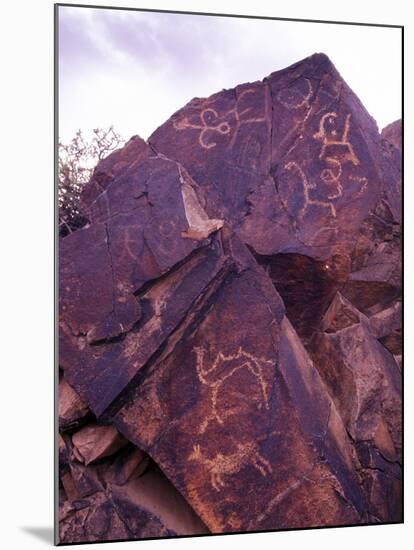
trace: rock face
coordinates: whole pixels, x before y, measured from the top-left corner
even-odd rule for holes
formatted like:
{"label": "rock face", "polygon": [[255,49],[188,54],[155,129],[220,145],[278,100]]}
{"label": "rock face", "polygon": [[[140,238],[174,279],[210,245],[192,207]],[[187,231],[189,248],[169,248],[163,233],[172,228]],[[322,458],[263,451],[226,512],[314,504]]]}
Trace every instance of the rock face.
{"label": "rock face", "polygon": [[338,293],[326,314],[319,333],[315,335],[311,345],[314,363],[327,385],[343,420],[347,432],[354,443],[360,463],[360,473],[369,496],[368,501],[370,516],[380,519],[386,517],[391,521],[398,521],[400,516],[399,503],[401,499],[401,463],[402,459],[401,446],[401,381],[399,372],[392,354],[380,342],[376,337],[383,331],[376,329],[378,318],[372,317],[371,321]]}
{"label": "rock face", "polygon": [[226,219],[258,254],[265,255],[292,252],[323,259],[352,250],[360,225],[374,206],[384,186],[383,162],[379,136],[376,125],[325,55],[315,55],[282,71],[274,73],[261,82],[245,84],[202,100],[193,100],[156,131],[149,139],[150,144],[158,151],[183,164],[192,176],[205,189],[209,214]]}
{"label": "rock face", "polygon": [[401,119],[391,123],[384,128],[381,133],[382,137],[392,144],[397,149],[401,150],[402,142],[402,123]]}
{"label": "rock face", "polygon": [[221,92],[206,99],[194,99],[156,131],[147,143],[136,136],[98,165],[81,198],[88,225],[60,240],[60,365],[62,372],[59,394],[60,543],[402,521],[401,480],[401,162],[397,128],[379,134],[375,123],[325,55],[317,54],[261,81]]}
{"label": "rock face", "polygon": [[[96,465],[86,466],[79,464],[72,452],[68,465],[61,466],[60,509],[60,522],[59,539],[61,543],[94,542],[105,540],[122,540],[209,533],[207,529],[186,502],[154,464],[142,469],[144,457],[139,451],[128,448],[116,456],[105,460]],[[67,447],[69,454],[71,445],[67,442]]]}

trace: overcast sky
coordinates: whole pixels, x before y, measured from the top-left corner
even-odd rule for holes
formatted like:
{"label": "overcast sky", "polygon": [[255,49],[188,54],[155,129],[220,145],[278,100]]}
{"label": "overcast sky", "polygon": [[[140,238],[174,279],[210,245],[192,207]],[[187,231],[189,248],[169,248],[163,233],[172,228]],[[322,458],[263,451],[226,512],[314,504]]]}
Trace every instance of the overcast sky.
{"label": "overcast sky", "polygon": [[381,128],[401,116],[401,33],[399,29],[342,25],[152,13],[71,7],[59,7],[59,132],[61,140],[68,142],[79,128],[87,132],[96,127],[113,126],[125,138],[138,134],[145,139],[174,112],[194,97],[206,97],[215,92],[245,82],[258,80],[315,52],[324,52],[329,56],[343,77],[360,98]]}

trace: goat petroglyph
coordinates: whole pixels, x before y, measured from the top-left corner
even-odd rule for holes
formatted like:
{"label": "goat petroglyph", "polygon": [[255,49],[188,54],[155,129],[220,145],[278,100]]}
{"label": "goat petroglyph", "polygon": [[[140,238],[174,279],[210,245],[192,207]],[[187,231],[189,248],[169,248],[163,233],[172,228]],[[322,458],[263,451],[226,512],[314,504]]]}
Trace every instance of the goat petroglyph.
{"label": "goat petroglyph", "polygon": [[253,466],[265,477],[272,472],[272,467],[268,460],[260,454],[258,446],[256,442],[237,443],[237,448],[235,452],[228,454],[217,453],[212,459],[204,455],[199,444],[195,444],[192,451],[189,456],[189,459],[200,463],[206,467],[210,473],[212,487],[219,492],[226,484],[222,477],[225,475],[232,475],[238,473],[241,469],[249,464]]}
{"label": "goat petroglyph", "polygon": [[287,170],[296,172],[299,176],[303,187],[304,203],[303,207],[298,211],[297,217],[299,221],[303,221],[303,219],[309,206],[312,205],[319,206],[328,209],[333,219],[337,217],[335,205],[329,200],[324,201],[317,199],[312,199],[310,196],[310,189],[316,189],[316,185],[314,183],[310,182],[302,169],[299,164],[295,161],[289,161],[283,166]]}
{"label": "goat petroglyph", "polygon": [[200,427],[200,434],[205,431],[210,422],[215,421],[219,424],[223,424],[224,417],[226,416],[226,412],[220,412],[217,407],[217,398],[223,383],[236,372],[242,369],[247,369],[256,379],[260,389],[262,397],[262,402],[265,408],[269,410],[269,401],[268,386],[265,380],[263,369],[267,365],[273,365],[274,361],[259,358],[245,351],[240,346],[236,354],[230,355],[225,355],[221,352],[218,353],[214,361],[210,367],[206,367],[204,358],[205,352],[204,348],[198,347],[194,349],[197,356],[196,366],[198,377],[201,383],[212,389],[211,400],[211,410],[210,414],[202,423]]}
{"label": "goat petroglyph", "polygon": [[[349,139],[350,123],[351,115],[347,113],[345,120],[344,128],[340,139],[338,136],[338,132],[336,128],[336,120],[339,115],[335,112],[328,112],[322,116],[319,122],[319,130],[312,137],[322,142],[322,146],[318,157],[321,159],[325,158],[328,149],[333,147],[346,148],[347,154],[344,159],[345,161],[349,160],[355,165],[359,165],[360,163],[358,158],[355,153],[352,145]],[[332,158],[329,154],[328,158]]]}

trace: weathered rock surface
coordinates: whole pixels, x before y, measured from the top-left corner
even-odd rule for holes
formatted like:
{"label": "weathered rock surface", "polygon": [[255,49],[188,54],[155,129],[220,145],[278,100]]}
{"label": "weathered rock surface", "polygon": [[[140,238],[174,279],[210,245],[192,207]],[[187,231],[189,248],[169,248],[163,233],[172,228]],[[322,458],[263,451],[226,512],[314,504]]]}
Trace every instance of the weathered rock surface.
{"label": "weathered rock surface", "polygon": [[74,390],[62,376],[59,384],[58,397],[58,403],[59,425],[60,429],[63,430],[69,429],[78,426],[89,414],[89,409]]}
{"label": "weathered rock surface", "polygon": [[182,163],[206,192],[208,213],[215,217],[224,218],[257,253],[266,255],[287,252],[305,254],[320,259],[351,251],[361,223],[375,205],[384,186],[383,161],[379,145],[380,139],[376,125],[325,55],[317,54],[284,70],[274,73],[260,82],[242,85],[207,98],[193,100],[156,131],[148,140],[155,149]]}
{"label": "weathered rock surface", "polygon": [[[60,275],[61,341],[61,365],[65,371],[65,377],[87,402],[95,414],[101,414],[157,349],[182,318],[191,302],[196,299],[213,274],[221,268],[213,253],[204,252],[207,236],[222,226],[221,220],[208,219],[197,197],[197,186],[180,165],[163,157],[153,157],[140,164],[139,171],[109,186],[91,205],[91,224],[63,239],[61,247]],[[180,269],[179,264],[200,247],[202,255],[185,264],[175,276],[175,284],[168,284],[164,292],[142,291],[144,284],[159,278],[173,268]],[[118,340],[113,346],[97,346],[101,341]],[[166,308],[168,315],[159,317],[159,309]],[[189,284],[183,283],[182,277],[192,280]],[[136,325],[140,322],[145,328],[140,331]],[[175,295],[168,305],[171,292]]]}
{"label": "weathered rock surface", "polygon": [[402,123],[401,119],[393,122],[386,126],[381,132],[381,136],[393,145],[393,146],[401,151],[402,143]]}
{"label": "weathered rock surface", "polygon": [[163,536],[171,536],[209,533],[206,528],[182,497],[154,465],[144,471],[138,469],[143,460],[137,460],[137,450],[130,449],[110,461],[106,461],[96,466],[85,466],[77,462],[73,455],[68,469],[64,470],[61,476],[60,543],[89,542],[107,540],[126,540],[136,538],[151,538]]}
{"label": "weathered rock surface", "polygon": [[127,444],[127,440],[121,436],[114,426],[109,426],[94,424],[90,424],[77,431],[72,437],[72,441],[74,446],[74,450],[79,461],[87,465],[103,457],[109,456],[117,451]]}
{"label": "weathered rock surface", "polygon": [[[258,529],[267,529],[276,524],[282,527],[364,522],[364,498],[353,468],[351,447],[336,409],[299,339],[285,316],[282,302],[266,276],[235,237],[221,231],[223,246],[234,262],[233,270],[190,312],[187,322],[140,383],[130,388],[114,418],[114,423],[125,436],[151,455],[211,530],[217,532]],[[285,496],[291,503],[286,511]],[[318,482],[317,496],[314,491],[317,478]]]}
{"label": "weathered rock surface", "polygon": [[345,298],[338,294],[328,311],[322,324],[323,332],[314,336],[311,346],[314,363],[328,387],[343,420],[348,434],[354,443],[361,465],[360,469],[368,496],[371,515],[379,521],[397,521],[401,516],[401,462],[402,458],[401,443],[401,382],[399,369],[392,355],[375,337],[370,329],[377,319],[371,321],[350,304]]}
{"label": "weathered rock surface", "polygon": [[81,197],[81,207],[85,214],[89,214],[89,209],[95,200],[108,186],[114,179],[135,171],[141,162],[150,156],[151,150],[147,143],[138,136],[133,136],[123,148],[114,151],[104,159],[98,163],[88,184],[83,191]]}
{"label": "weathered rock surface", "polygon": [[60,240],[60,364],[62,368],[59,441],[61,542],[74,542],[402,521],[401,483],[401,163],[397,124],[379,134],[377,126],[326,56],[319,53],[263,80],[190,102],[155,132],[147,144],[137,136],[98,164],[81,200],[88,225]]}

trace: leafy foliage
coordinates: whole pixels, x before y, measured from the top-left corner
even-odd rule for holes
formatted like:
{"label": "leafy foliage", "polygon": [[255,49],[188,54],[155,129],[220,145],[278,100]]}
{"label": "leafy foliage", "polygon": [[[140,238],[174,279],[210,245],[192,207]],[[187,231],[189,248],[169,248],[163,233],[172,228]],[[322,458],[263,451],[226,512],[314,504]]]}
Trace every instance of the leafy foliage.
{"label": "leafy foliage", "polygon": [[88,223],[86,217],[82,214],[80,206],[80,195],[85,185],[90,179],[97,163],[106,157],[113,151],[123,145],[125,142],[112,126],[107,129],[98,128],[93,130],[92,139],[86,140],[80,129],[69,144],[59,143],[58,152],[58,195],[59,217],[59,235],[64,236]]}

